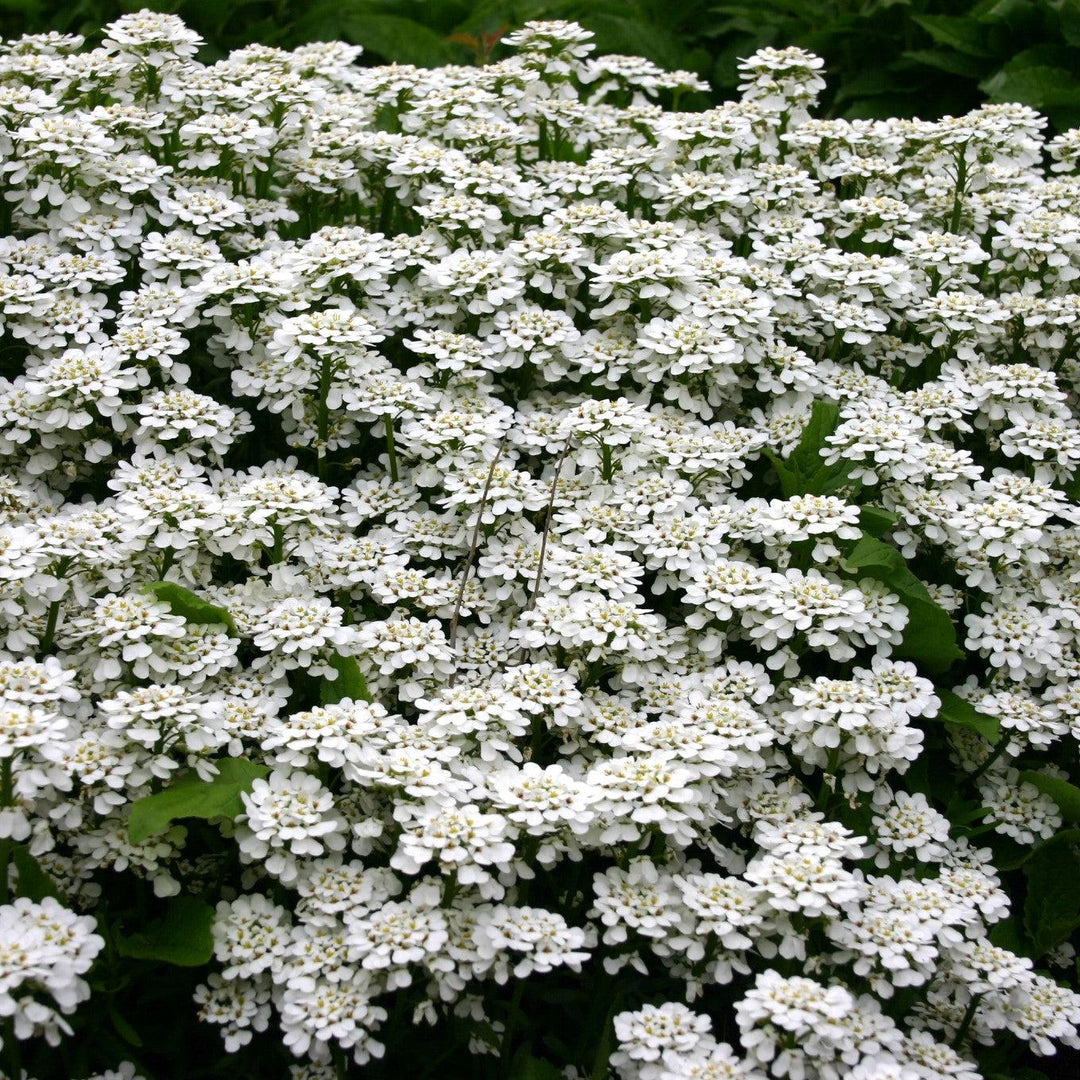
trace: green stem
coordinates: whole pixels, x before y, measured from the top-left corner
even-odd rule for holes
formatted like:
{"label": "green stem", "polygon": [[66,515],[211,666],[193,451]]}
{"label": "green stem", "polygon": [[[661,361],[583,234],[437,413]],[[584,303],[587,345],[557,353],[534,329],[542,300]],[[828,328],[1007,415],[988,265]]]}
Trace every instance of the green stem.
{"label": "green stem", "polygon": [[335,1047],[333,1054],[333,1059],[335,1074],[337,1080],[347,1080],[349,1070],[347,1054],[339,1047]]}
{"label": "green stem", "polygon": [[[822,811],[826,809],[834,793],[838,779],[837,773],[841,751],[839,747],[830,750],[826,767],[825,774],[822,779],[822,783],[816,800],[815,809]],[[832,786],[829,785],[828,777],[832,777]]]}
{"label": "green stem", "polygon": [[604,995],[610,995],[610,1000],[604,1013],[604,1019],[599,1031],[599,1036],[590,1076],[592,1080],[605,1080],[610,1074],[610,1057],[612,1049],[612,1022],[618,1005],[619,995],[611,976],[602,972],[596,991],[599,1000],[604,1001]]}
{"label": "green stem", "polygon": [[951,1045],[953,1049],[958,1049],[962,1044],[966,1036],[976,1014],[982,995],[983,994],[975,994],[969,1003],[962,1019],[959,1027]]}
{"label": "green stem", "polygon": [[54,649],[54,641],[61,601],[56,599],[50,604],[45,629],[40,642],[39,652],[43,656],[50,655]]}
{"label": "green stem", "polygon": [[[7,904],[11,902],[9,877],[9,868],[11,856],[12,843],[9,838],[5,838],[0,841],[0,904]],[[0,764],[0,807],[7,808],[14,805],[12,764],[12,757],[5,757]]]}
{"label": "green stem", "polygon": [[284,557],[284,529],[281,525],[273,524],[273,545],[271,551],[271,566],[283,561]]}
{"label": "green stem", "polygon": [[959,229],[963,206],[963,198],[966,190],[967,174],[967,166],[966,153],[967,145],[965,142],[961,148],[956,160],[957,170],[955,191],[952,210],[949,223],[949,231],[956,234]]}
{"label": "green stem", "polygon": [[333,362],[328,358],[324,358],[321,366],[318,391],[318,399],[316,407],[317,421],[317,475],[320,480],[325,480],[325,459],[329,434],[329,419],[328,396],[333,373]]}
{"label": "green stem", "polygon": [[1004,754],[1010,742],[1010,737],[1007,732],[995,745],[991,753],[987,758],[973,773],[969,775],[968,780],[973,782],[985,773],[990,767],[994,763]]}
{"label": "green stem", "polygon": [[500,1053],[500,1059],[503,1075],[507,1072],[511,1060],[513,1045],[512,1040],[519,1016],[523,990],[525,983],[525,979],[516,979],[503,1035]]}
{"label": "green stem", "polygon": [[615,469],[611,447],[606,442],[601,445],[602,458],[601,469],[601,475],[603,482],[610,483],[613,478]]}
{"label": "green stem", "polygon": [[399,478],[398,464],[394,439],[394,432],[393,419],[389,413],[384,414],[384,425],[387,451],[389,462],[390,477],[393,482],[397,482]]}
{"label": "green stem", "polygon": [[7,1073],[11,1080],[22,1080],[23,1072],[21,1064],[21,1048],[15,1035],[14,1022],[13,1018],[5,1018],[0,1026],[3,1039],[3,1056]]}

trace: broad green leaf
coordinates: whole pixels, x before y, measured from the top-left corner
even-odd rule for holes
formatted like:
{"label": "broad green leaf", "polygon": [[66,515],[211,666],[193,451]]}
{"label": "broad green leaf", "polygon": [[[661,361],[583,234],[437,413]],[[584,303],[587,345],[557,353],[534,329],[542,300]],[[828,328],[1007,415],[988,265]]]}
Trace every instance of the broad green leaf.
{"label": "broad green leaf", "polygon": [[838,88],[835,99],[838,104],[861,99],[872,98],[888,94],[894,94],[903,88],[903,84],[898,81],[896,73],[885,67],[874,67],[866,70],[847,80]]}
{"label": "broad green leaf", "polygon": [[1015,916],[994,923],[987,936],[991,943],[1000,948],[1004,948],[1018,955],[1027,955],[1030,947]]}
{"label": "broad green leaf", "polygon": [[869,577],[880,582],[897,594],[909,611],[909,619],[896,655],[914,661],[932,673],[943,673],[964,655],[957,645],[955,627],[948,613],[933,600],[922,581],[911,571],[901,553],[896,548],[865,533],[841,563],[842,568],[860,579]]}
{"label": "broad green leaf", "polygon": [[945,814],[952,825],[957,828],[968,826],[984,817],[987,812],[987,808],[983,806],[981,800],[975,799],[962,799],[957,797],[950,801],[945,810]]}
{"label": "broad green leaf", "polygon": [[978,57],[990,57],[994,54],[987,41],[987,30],[985,25],[979,21],[968,17],[943,15],[913,16],[912,21],[925,30],[936,43],[947,46],[965,54]]}
{"label": "broad green leaf", "polygon": [[160,601],[168,605],[173,614],[180,616],[188,623],[198,624],[224,625],[230,634],[240,636],[230,613],[224,608],[206,601],[190,590],[176,583],[165,581],[156,581],[145,586],[146,591],[152,594]]}
{"label": "broad green leaf", "polygon": [[511,1063],[509,1074],[510,1080],[562,1080],[563,1072],[550,1061],[533,1056],[526,1048],[522,1047],[515,1055]]}
{"label": "broad green leaf", "polygon": [[138,800],[132,806],[128,828],[129,840],[136,844],[167,829],[174,821],[186,818],[212,819],[218,817],[236,818],[244,809],[240,794],[250,790],[255,780],[266,776],[270,772],[267,766],[238,758],[227,758],[217,763],[219,774],[210,781],[203,781],[193,772],[181,777],[165,790]]}
{"label": "broad green leaf", "polygon": [[11,850],[11,857],[18,874],[17,894],[38,903],[47,896],[59,899],[59,894],[52,880],[43,870],[25,844],[14,844]]}
{"label": "broad green leaf", "polygon": [[894,526],[898,520],[896,515],[882,508],[871,505],[861,505],[859,509],[859,522],[864,532],[877,539]]}
{"label": "broad green leaf", "polygon": [[341,27],[352,41],[386,61],[430,67],[435,67],[459,61],[462,56],[461,51],[431,29],[411,19],[392,14],[350,13],[341,19]]}
{"label": "broad green leaf", "polygon": [[361,700],[369,702],[373,700],[364,676],[355,657],[344,657],[337,653],[333,653],[329,660],[330,665],[335,668],[338,673],[336,680],[322,679],[320,687],[320,701],[325,705],[336,703],[344,699]]}
{"label": "broad green leaf", "polygon": [[673,69],[682,65],[682,50],[678,41],[663,27],[643,21],[639,13],[632,13],[632,17],[619,17],[604,10],[603,6],[597,4],[587,16],[588,28],[594,32],[598,51],[602,53],[617,53],[645,57],[664,67]]}
{"label": "broad green leaf", "polygon": [[1073,824],[1080,822],[1080,788],[1065,780],[1052,776],[1032,771],[1023,771],[1021,775],[1021,780],[1029,783],[1043,793],[1049,796],[1057,805],[1066,823]]}
{"label": "broad green leaf", "polygon": [[1027,892],[1024,908],[1024,927],[1037,956],[1041,956],[1066,940],[1080,925],[1080,836],[1080,830],[1072,829],[1058,834],[1039,848],[1023,867],[1027,879]]}
{"label": "broad green leaf", "polygon": [[1074,46],[1080,46],[1080,0],[1065,0],[1059,10],[1059,16],[1062,35],[1065,41]]}
{"label": "broad green leaf", "polygon": [[970,16],[984,22],[998,24],[1006,22],[1019,13],[1024,13],[1032,8],[1030,0],[980,0],[970,9]]}
{"label": "broad green leaf", "polygon": [[839,423],[840,411],[838,407],[830,402],[819,400],[814,402],[810,416],[794,451],[789,455],[788,462],[793,469],[809,475],[822,467],[821,452],[826,445],[826,437],[835,431]]}
{"label": "broad green leaf", "polygon": [[840,413],[838,407],[829,402],[818,400],[814,404],[797,446],[785,459],[781,459],[772,450],[763,451],[776,469],[780,482],[782,494],[786,497],[803,494],[825,495],[836,491],[849,482],[850,463],[842,461],[826,466],[822,459],[822,450],[827,447],[826,438],[837,428]]}
{"label": "broad green leaf", "polygon": [[1001,736],[999,721],[995,718],[979,712],[968,702],[951,691],[937,688],[935,692],[942,704],[936,718],[940,721],[973,730],[993,744],[997,744]]}
{"label": "broad green leaf", "polygon": [[981,83],[980,87],[993,102],[1017,101],[1049,113],[1056,123],[1072,123],[1074,117],[1080,116],[1080,81],[1073,72],[1060,67],[1046,66],[1031,66],[1013,70],[1002,70]]}
{"label": "broad green leaf", "polygon": [[786,498],[801,493],[798,474],[792,469],[772,450],[765,448],[762,452],[772,464],[779,478],[782,493]]}
{"label": "broad green leaf", "polygon": [[937,48],[931,49],[906,51],[901,55],[907,60],[917,65],[931,68],[967,79],[977,80],[985,76],[989,61],[947,49]]}
{"label": "broad green leaf", "polygon": [[121,935],[117,937],[117,950],[121,955],[137,959],[161,961],[178,966],[193,967],[208,963],[213,955],[212,929],[215,915],[214,909],[203,901],[187,896],[177,896],[169,900],[165,916],[151,923],[142,931],[129,936]]}

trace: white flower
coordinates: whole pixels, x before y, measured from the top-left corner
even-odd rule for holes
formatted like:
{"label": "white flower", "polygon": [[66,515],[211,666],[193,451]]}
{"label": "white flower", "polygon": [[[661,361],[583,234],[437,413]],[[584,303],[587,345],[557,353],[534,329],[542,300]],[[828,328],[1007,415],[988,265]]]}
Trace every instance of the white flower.
{"label": "white flower", "polygon": [[267,868],[286,882],[296,878],[295,856],[321,856],[327,851],[341,851],[344,847],[345,820],[335,811],[333,795],[315,777],[305,772],[274,769],[267,779],[256,779],[249,792],[240,793],[245,812],[238,818],[237,839],[241,851],[247,861],[264,860]]}

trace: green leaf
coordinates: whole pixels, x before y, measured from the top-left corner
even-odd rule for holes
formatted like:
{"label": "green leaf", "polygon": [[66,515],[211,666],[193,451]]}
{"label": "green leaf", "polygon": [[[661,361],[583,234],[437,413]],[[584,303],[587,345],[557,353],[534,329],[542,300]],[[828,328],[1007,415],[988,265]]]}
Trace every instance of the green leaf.
{"label": "green leaf", "polygon": [[776,469],[780,482],[782,494],[786,497],[803,494],[825,495],[833,492],[847,484],[851,465],[843,460],[827,467],[822,460],[822,450],[827,447],[826,439],[838,426],[840,413],[839,408],[830,402],[818,400],[814,404],[797,446],[785,459],[781,459],[772,451],[767,449],[763,452]]}
{"label": "green leaf", "polygon": [[1010,917],[994,924],[987,936],[991,943],[1000,948],[1004,948],[1018,955],[1027,955],[1030,947],[1016,918]]}
{"label": "green leaf", "polygon": [[1059,10],[1059,16],[1062,35],[1065,41],[1074,46],[1080,46],[1080,0],[1065,0]]}
{"label": "green leaf", "polygon": [[164,581],[156,581],[145,586],[145,590],[167,605],[173,613],[185,619],[188,623],[199,624],[224,625],[230,634],[240,636],[231,614],[224,608],[210,603],[188,589],[176,583]]}
{"label": "green leaf", "polygon": [[320,686],[320,700],[323,705],[333,704],[345,699],[360,700],[371,702],[373,698],[357,661],[354,657],[344,657],[335,652],[329,659],[329,663],[338,673],[336,680],[323,679]]}
{"label": "green leaf", "polygon": [[459,60],[461,53],[437,33],[414,20],[396,15],[364,13],[356,14],[350,13],[341,19],[341,28],[353,42],[386,61],[430,67],[436,67]]}
{"label": "green leaf", "polygon": [[1039,848],[1023,867],[1028,882],[1024,910],[1025,931],[1032,942],[1036,956],[1041,956],[1065,941],[1080,924],[1080,831],[1075,828],[1060,833]]}
{"label": "green leaf", "polygon": [[971,56],[982,57],[992,57],[994,52],[988,46],[986,25],[977,20],[961,16],[935,15],[913,16],[912,21],[925,30],[935,42]]}
{"label": "green leaf", "polygon": [[214,909],[203,901],[187,896],[178,896],[170,899],[164,918],[149,924],[146,929],[130,936],[118,935],[117,950],[121,955],[137,959],[161,961],[178,966],[193,967],[207,964],[213,955],[213,942],[212,931],[215,915]]}
{"label": "green leaf", "polygon": [[880,539],[882,535],[894,526],[898,519],[896,515],[880,507],[869,505],[861,505],[859,509],[859,522],[864,532],[875,538]]}
{"label": "green leaf", "polygon": [[1049,796],[1057,805],[1065,822],[1072,824],[1080,823],[1080,788],[1065,780],[1049,775],[1032,771],[1024,771],[1019,778],[1023,781],[1029,783],[1043,793]]}
{"label": "green leaf", "polygon": [[631,18],[612,14],[597,5],[591,8],[587,17],[588,28],[594,32],[598,52],[623,54],[644,57],[666,68],[675,68],[683,65],[681,43],[663,27],[642,20],[640,12],[630,11]]}
{"label": "green leaf", "polygon": [[136,1048],[140,1048],[144,1045],[142,1039],[134,1028],[115,1007],[109,1009],[109,1016],[115,1030],[125,1042]]}
{"label": "green leaf", "polygon": [[1037,109],[1070,108],[1080,107],[1080,82],[1072,71],[1060,67],[1047,65],[1033,65],[1001,70],[981,83],[980,87],[993,102],[1018,101]]}
{"label": "green leaf", "polygon": [[193,772],[181,777],[165,790],[138,800],[132,806],[128,827],[129,840],[136,844],[167,829],[176,820],[187,818],[211,819],[218,817],[235,818],[244,811],[240,794],[250,790],[255,780],[266,776],[270,772],[267,766],[238,758],[228,758],[217,763],[219,774],[210,781],[203,781]]}
{"label": "green leaf", "polygon": [[935,719],[960,727],[967,728],[976,732],[992,744],[997,744],[1001,737],[999,721],[995,718],[979,712],[968,702],[951,691],[937,688],[935,692],[941,702],[941,707]]}
{"label": "green leaf", "polygon": [[794,451],[789,455],[788,462],[796,471],[811,474],[822,467],[821,452],[826,445],[826,438],[835,431],[839,423],[840,409],[833,403],[817,399],[813,404],[810,416]]}
{"label": "green leaf", "polygon": [[944,810],[945,815],[954,827],[960,827],[969,826],[983,818],[989,812],[980,799],[964,798],[955,789]]}
{"label": "green leaf", "polygon": [[510,1080],[563,1080],[563,1071],[546,1059],[535,1057],[523,1046],[515,1054],[510,1067],[509,1076]]}
{"label": "green leaf", "polygon": [[978,80],[986,74],[988,64],[986,60],[972,57],[958,52],[945,49],[925,49],[902,52],[902,57],[914,64],[939,70],[965,79]]}
{"label": "green leaf", "polygon": [[764,448],[762,452],[771,463],[776,471],[780,482],[782,494],[787,498],[800,493],[800,477],[793,469],[789,468],[782,458],[770,449]]}
{"label": "green leaf", "polygon": [[910,569],[898,549],[865,533],[852,550],[841,562],[841,568],[861,579],[869,577],[880,582],[897,594],[909,611],[909,619],[896,655],[914,661],[932,673],[942,673],[965,655],[957,645],[955,627],[949,614],[934,601],[923,583]]}
{"label": "green leaf", "polygon": [[59,898],[59,894],[52,880],[43,870],[25,844],[14,844],[11,849],[11,857],[18,874],[17,895],[38,903],[46,897]]}

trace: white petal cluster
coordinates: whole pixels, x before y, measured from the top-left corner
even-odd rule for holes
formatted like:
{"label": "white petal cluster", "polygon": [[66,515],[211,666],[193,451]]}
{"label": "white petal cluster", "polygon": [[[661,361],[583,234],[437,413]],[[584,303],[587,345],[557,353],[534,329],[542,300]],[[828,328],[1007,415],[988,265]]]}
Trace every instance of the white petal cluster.
{"label": "white petal cluster", "polygon": [[[1080,139],[1071,131],[1047,141],[1033,109],[1003,104],[936,121],[815,119],[823,62],[800,48],[764,49],[740,62],[740,98],[694,112],[678,105],[701,81],[630,57],[594,57],[590,32],[568,21],[531,22],[503,37],[511,57],[474,68],[359,67],[355,46],[252,47],[204,65],[197,36],[174,16],[140,11],[113,22],[99,48],[56,34],[0,44],[0,893],[0,1013],[18,1039],[61,1040],[87,987],[113,891],[212,907],[213,961],[188,1004],[234,1054],[254,1045],[299,1077],[323,1078],[396,1052],[411,1018],[509,1063],[522,1037],[520,1001],[554,1013],[569,986],[604,986],[620,1079],[979,1080],[975,1058],[1004,1039],[1042,1056],[1078,1043],[1080,996],[1021,952],[1019,931],[1040,936],[1019,850],[1062,844],[1080,734],[1080,301]],[[251,780],[199,809],[208,820],[139,830],[141,801],[237,775]],[[1041,941],[1048,964],[1072,958],[1063,920]],[[27,898],[36,864],[64,901]],[[729,1015],[719,1042],[708,1016]]]}

